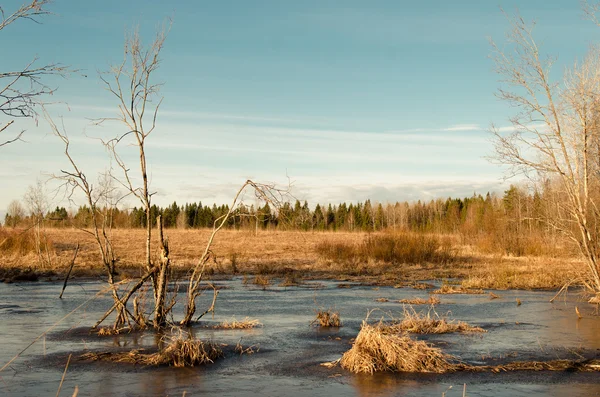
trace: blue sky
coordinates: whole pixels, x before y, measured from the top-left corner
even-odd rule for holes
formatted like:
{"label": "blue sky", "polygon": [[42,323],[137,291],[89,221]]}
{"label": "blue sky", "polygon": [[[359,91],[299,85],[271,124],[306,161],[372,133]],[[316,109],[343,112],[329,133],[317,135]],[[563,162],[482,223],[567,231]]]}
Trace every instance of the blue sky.
{"label": "blue sky", "polygon": [[[584,19],[578,1],[293,1],[108,1],[98,2],[57,0],[48,7],[55,15],[44,17],[40,26],[23,20],[0,32],[0,45],[5,55],[0,62],[1,70],[17,69],[37,55],[40,63],[59,62],[82,70],[68,79],[47,81],[60,88],[51,99],[69,104],[51,106],[52,116],[63,119],[83,169],[90,175],[106,168],[110,162],[98,142],[85,136],[111,136],[124,131],[117,126],[91,128],[88,119],[116,115],[116,104],[99,81],[97,74],[122,59],[124,34],[137,25],[145,41],[150,42],[158,26],[168,17],[174,18],[155,81],[162,81],[164,100],[155,134],[148,140],[152,187],[158,192],[154,201],[162,205],[176,201],[229,202],[236,189],[246,178],[283,184],[294,180],[294,196],[315,203],[366,200],[386,201],[427,199],[504,190],[504,170],[485,159],[494,152],[487,129],[492,125],[509,126],[508,118],[514,111],[493,96],[499,85],[491,63],[488,36],[503,44],[508,23],[500,8],[511,14],[518,10],[527,19],[537,19],[536,36],[543,44],[543,50],[560,58],[555,68],[556,77],[600,37],[600,29]],[[12,199],[21,198],[30,184],[66,166],[59,143],[42,121],[37,127],[27,122],[18,122],[27,130],[24,141],[0,149],[1,212]],[[6,1],[1,5],[7,10],[17,9],[21,1]]]}

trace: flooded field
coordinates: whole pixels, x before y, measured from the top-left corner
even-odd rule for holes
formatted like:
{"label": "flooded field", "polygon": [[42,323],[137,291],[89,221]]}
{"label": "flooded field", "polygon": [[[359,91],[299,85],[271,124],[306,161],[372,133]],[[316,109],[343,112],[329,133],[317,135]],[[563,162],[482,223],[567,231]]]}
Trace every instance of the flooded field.
{"label": "flooded field", "polygon": [[[339,358],[349,347],[369,309],[380,308],[370,315],[373,321],[388,313],[400,319],[404,307],[393,300],[419,297],[427,299],[431,290],[352,285],[348,288],[338,288],[340,282],[322,281],[294,287],[271,286],[265,290],[237,279],[217,282],[223,287],[220,293],[214,318],[209,316],[191,330],[199,338],[225,344],[225,357],[212,365],[192,368],[143,367],[130,364],[82,361],[77,358],[88,351],[116,351],[120,349],[152,349],[160,337],[152,332],[100,337],[88,333],[88,329],[111,304],[106,296],[94,297],[103,285],[95,282],[74,282],[69,285],[62,300],[58,299],[62,285],[53,283],[0,284],[0,367],[6,363],[62,318],[67,317],[29,348],[0,374],[0,394],[10,396],[56,395],[68,357],[72,355],[60,394],[69,397],[78,386],[80,396],[113,395],[131,396],[250,395],[272,396],[293,394],[302,396],[393,395],[428,396],[461,396],[466,382],[468,396],[583,396],[600,395],[600,378],[597,373],[529,371],[504,373],[400,374],[354,375],[338,367],[326,368],[318,364]],[[494,291],[500,298],[491,300],[489,295],[440,295],[441,303],[435,307],[437,313],[484,328],[488,333],[432,335],[419,336],[469,364],[494,364],[516,361],[590,358],[600,355],[600,317],[595,314],[596,307],[584,302],[576,292],[549,303],[555,292],[523,291]],[[344,327],[329,329],[309,326],[319,307],[335,308],[340,314]],[[264,326],[249,330],[216,330],[206,327],[234,317],[240,320],[247,316],[258,319]],[[240,340],[243,346],[253,346],[257,353],[239,356],[232,349]],[[206,293],[199,301],[200,308],[210,303],[212,293]],[[414,306],[417,311],[428,310],[428,306]],[[575,305],[584,317],[577,319]],[[384,297],[389,302],[377,302]]]}

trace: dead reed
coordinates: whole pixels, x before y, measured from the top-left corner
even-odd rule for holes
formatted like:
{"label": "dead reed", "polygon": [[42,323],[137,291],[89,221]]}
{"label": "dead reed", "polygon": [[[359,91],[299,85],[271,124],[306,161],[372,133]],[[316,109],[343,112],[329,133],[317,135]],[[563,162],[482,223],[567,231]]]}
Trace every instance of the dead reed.
{"label": "dead reed", "polygon": [[461,321],[457,321],[449,320],[445,317],[440,317],[436,311],[432,308],[425,313],[421,312],[417,313],[413,307],[404,307],[404,316],[402,321],[391,326],[398,331],[405,331],[410,333],[427,334],[441,334],[458,332],[463,333],[488,332],[480,327],[475,327]]}
{"label": "dead reed", "polygon": [[212,327],[215,329],[250,329],[262,326],[258,319],[250,319],[249,317],[245,317],[242,321],[238,321],[234,318],[230,321],[225,321]]}
{"label": "dead reed", "polygon": [[430,345],[423,341],[414,340],[404,333],[400,334],[381,321],[373,325],[363,321],[361,329],[351,349],[345,352],[339,362],[342,367],[354,373],[371,373],[383,371],[408,372],[422,372],[443,373],[452,369],[452,364],[448,361],[451,357],[445,354],[441,350]]}
{"label": "dead reed", "polygon": [[430,295],[428,299],[418,298],[402,299],[397,301],[398,303],[414,305],[420,305],[427,304],[431,305],[440,304],[441,300],[436,296],[432,295]]}
{"label": "dead reed", "polygon": [[322,309],[317,312],[316,317],[311,323],[311,325],[316,325],[320,327],[341,327],[342,323],[338,312],[334,311],[331,309]]}

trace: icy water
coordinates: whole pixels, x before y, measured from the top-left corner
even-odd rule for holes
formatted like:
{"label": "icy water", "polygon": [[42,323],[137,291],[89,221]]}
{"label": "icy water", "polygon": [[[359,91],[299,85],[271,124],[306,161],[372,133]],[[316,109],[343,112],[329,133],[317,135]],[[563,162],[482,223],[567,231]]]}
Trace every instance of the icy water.
{"label": "icy water", "polygon": [[[391,300],[417,297],[428,298],[428,291],[384,287],[354,286],[350,288],[338,288],[338,282],[326,281],[303,287],[271,287],[266,290],[243,284],[241,278],[217,283],[225,287],[220,293],[214,318],[207,318],[204,325],[247,316],[259,319],[263,327],[251,330],[212,330],[196,325],[193,330],[196,336],[233,346],[240,340],[243,346],[253,345],[259,350],[256,354],[239,356],[229,352],[226,357],[209,366],[182,369],[165,367],[153,368],[102,362],[82,362],[76,358],[87,351],[108,351],[125,348],[136,349],[154,346],[158,337],[152,333],[106,337],[90,336],[86,331],[111,304],[107,297],[93,298],[102,286],[93,282],[72,282],[61,300],[57,299],[62,285],[51,283],[0,284],[0,368],[63,317],[70,315],[30,347],[0,374],[0,396],[35,396],[56,395],[69,354],[73,354],[61,392],[61,396],[71,396],[77,385],[80,396],[114,395],[119,396],[178,396],[187,395],[249,396],[316,395],[341,396],[442,396],[462,396],[463,383],[467,384],[467,396],[600,396],[600,377],[598,373],[542,372],[428,374],[424,375],[399,374],[353,375],[339,368],[324,368],[320,363],[337,359],[348,349],[369,309],[379,308],[401,318],[402,305]],[[441,295],[442,304],[436,306],[436,312],[488,329],[487,333],[470,335],[454,334],[423,337],[464,361],[473,364],[528,360],[550,360],[560,358],[592,357],[600,355],[600,317],[594,314],[596,307],[582,302],[577,294],[571,293],[553,303],[548,302],[554,292],[510,291],[494,291],[501,298],[490,301],[489,295]],[[340,329],[320,330],[309,325],[318,306],[337,309],[344,324]],[[210,302],[213,293],[206,293],[199,301],[200,309]],[[584,317],[578,321],[574,306],[579,307]],[[384,313],[375,311],[370,318],[378,320]],[[71,311],[86,301],[90,301],[70,316]],[[388,298],[390,302],[375,302],[376,298]],[[427,306],[414,306],[418,310],[427,310]],[[517,297],[523,305],[517,306]]]}

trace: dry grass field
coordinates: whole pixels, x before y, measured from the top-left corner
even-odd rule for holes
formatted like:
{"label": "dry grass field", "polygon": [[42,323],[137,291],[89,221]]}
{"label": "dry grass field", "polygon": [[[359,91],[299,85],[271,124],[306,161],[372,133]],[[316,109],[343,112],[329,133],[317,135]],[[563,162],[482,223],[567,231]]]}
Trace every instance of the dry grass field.
{"label": "dry grass field", "polygon": [[[390,248],[390,233],[306,232],[286,231],[223,230],[218,235],[212,248],[217,257],[216,262],[211,264],[208,272],[212,275],[257,274],[272,277],[284,277],[291,274],[301,278],[331,278],[384,285],[405,285],[416,280],[460,278],[465,288],[527,289],[542,288],[558,288],[571,279],[581,270],[583,265],[575,258],[568,256],[558,258],[539,256],[517,257],[481,252],[474,246],[461,244],[459,236],[433,236],[438,245],[431,245],[428,237],[402,235],[396,242],[395,252],[400,251],[401,255],[387,259],[386,253]],[[31,241],[32,232],[0,228],[0,243],[9,238],[0,248],[0,278],[10,280],[15,273],[27,271],[44,276],[60,277],[68,268],[76,245],[81,244],[73,273],[77,277],[102,275],[99,252],[91,236],[81,230],[65,228],[45,229],[41,255],[37,254]],[[198,259],[203,252],[211,230],[190,230],[168,229],[164,232],[168,238],[173,270],[183,275]],[[127,274],[140,274],[145,254],[145,232],[141,229],[116,229],[111,232],[120,271]],[[444,255],[423,256],[422,250],[433,250]],[[414,258],[426,260],[411,260],[411,254]]]}

